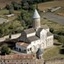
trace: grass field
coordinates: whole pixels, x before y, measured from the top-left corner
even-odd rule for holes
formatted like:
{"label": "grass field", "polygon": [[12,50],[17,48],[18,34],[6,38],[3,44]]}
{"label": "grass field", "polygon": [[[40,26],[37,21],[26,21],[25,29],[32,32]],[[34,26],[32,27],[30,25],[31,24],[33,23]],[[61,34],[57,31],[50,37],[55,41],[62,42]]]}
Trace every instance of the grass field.
{"label": "grass field", "polygon": [[58,6],[63,7],[64,7],[64,1],[52,1],[50,2],[42,3],[38,4],[38,8],[41,10],[44,10],[49,8]]}
{"label": "grass field", "polygon": [[8,4],[13,1],[20,2],[22,0],[0,0],[0,5],[1,9],[3,6],[4,8],[6,4]]}
{"label": "grass field", "polygon": [[46,19],[42,19],[41,22],[41,24],[45,24],[49,26],[49,28],[53,28],[55,32],[56,31],[60,31],[59,30],[61,31],[64,30],[64,25],[61,25],[57,23]]}
{"label": "grass field", "polygon": [[5,16],[9,14],[9,10],[3,9],[1,10],[0,11],[0,17],[6,18],[7,19],[11,21],[17,18],[17,17],[21,12],[21,10],[17,11],[14,11],[14,13],[15,15],[11,17],[9,17]]}
{"label": "grass field", "polygon": [[55,46],[51,48],[46,50],[47,51],[45,51],[43,56],[45,60],[57,59],[64,58],[64,55],[62,54],[60,54],[60,46]]}
{"label": "grass field", "polygon": [[9,11],[5,9],[4,10],[0,10],[0,15],[4,15],[9,13]]}
{"label": "grass field", "polygon": [[46,10],[53,7],[60,7],[62,8],[54,12],[56,14],[62,16],[64,16],[64,0],[60,1],[54,1],[43,3],[38,4],[38,7],[40,11]]}
{"label": "grass field", "polygon": [[62,16],[64,16],[64,7],[62,8],[61,9],[54,12],[56,14]]}

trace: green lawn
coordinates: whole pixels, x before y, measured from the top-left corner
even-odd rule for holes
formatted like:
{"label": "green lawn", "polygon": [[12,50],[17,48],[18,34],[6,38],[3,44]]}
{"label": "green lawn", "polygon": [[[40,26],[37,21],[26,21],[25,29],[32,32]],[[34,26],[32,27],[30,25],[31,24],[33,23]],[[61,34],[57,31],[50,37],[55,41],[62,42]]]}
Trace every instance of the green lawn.
{"label": "green lawn", "polygon": [[64,25],[61,25],[57,23],[46,19],[42,19],[41,23],[42,25],[45,24],[49,26],[49,28],[52,28],[56,31],[60,31],[58,30],[63,31],[64,29]]}
{"label": "green lawn", "polygon": [[64,0],[62,1],[57,1],[59,0],[55,1],[52,1],[43,3],[39,3],[38,8],[40,8],[38,9],[42,11],[52,7],[58,7],[56,6],[64,7]]}
{"label": "green lawn", "polygon": [[8,10],[4,9],[2,10],[0,10],[0,15],[8,14],[10,12]]}
{"label": "green lawn", "polygon": [[61,59],[59,58],[64,58],[64,55],[62,54],[60,54],[60,46],[55,46],[51,48],[44,51],[44,55],[43,56],[45,60],[53,59],[57,58]]}

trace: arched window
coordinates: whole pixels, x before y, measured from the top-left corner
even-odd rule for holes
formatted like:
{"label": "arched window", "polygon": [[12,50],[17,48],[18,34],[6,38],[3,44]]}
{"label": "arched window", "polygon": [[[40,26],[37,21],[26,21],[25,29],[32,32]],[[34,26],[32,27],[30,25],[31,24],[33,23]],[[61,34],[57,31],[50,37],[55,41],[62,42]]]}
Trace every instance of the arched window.
{"label": "arched window", "polygon": [[30,48],[30,52],[32,49],[33,48]]}
{"label": "arched window", "polygon": [[20,53],[21,51],[21,49],[19,48]]}

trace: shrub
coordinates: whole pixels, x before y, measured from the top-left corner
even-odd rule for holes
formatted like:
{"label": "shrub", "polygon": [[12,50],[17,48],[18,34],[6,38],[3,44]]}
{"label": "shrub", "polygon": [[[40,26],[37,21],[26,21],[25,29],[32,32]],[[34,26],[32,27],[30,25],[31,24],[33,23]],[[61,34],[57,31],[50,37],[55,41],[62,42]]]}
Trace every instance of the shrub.
{"label": "shrub", "polygon": [[2,55],[9,54],[11,53],[11,49],[6,45],[3,45],[1,48],[1,53]]}
{"label": "shrub", "polygon": [[50,28],[50,32],[52,32],[53,34],[54,30],[53,28],[52,28]]}

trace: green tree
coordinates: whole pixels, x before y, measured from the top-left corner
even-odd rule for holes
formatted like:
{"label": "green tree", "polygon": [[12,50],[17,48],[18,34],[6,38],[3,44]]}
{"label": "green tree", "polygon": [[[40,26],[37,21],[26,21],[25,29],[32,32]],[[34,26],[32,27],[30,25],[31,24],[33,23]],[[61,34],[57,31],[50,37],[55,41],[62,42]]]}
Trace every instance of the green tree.
{"label": "green tree", "polygon": [[1,37],[3,33],[3,29],[1,27],[0,29],[0,37]]}
{"label": "green tree", "polygon": [[60,53],[63,54],[64,54],[64,36],[60,36],[59,39],[59,40],[62,44],[62,46],[60,48]]}
{"label": "green tree", "polygon": [[2,55],[9,54],[11,53],[11,49],[6,45],[3,45],[1,48],[1,53]]}
{"label": "green tree", "polygon": [[31,12],[23,10],[21,13],[22,15],[20,16],[22,16],[24,21],[25,21],[26,26],[28,27],[32,25],[32,19],[31,21],[32,17],[31,19],[33,12],[34,11],[29,11]]}
{"label": "green tree", "polygon": [[52,32],[53,34],[54,30],[53,28],[52,28],[50,28],[50,32]]}
{"label": "green tree", "polygon": [[10,5],[8,4],[7,3],[5,8],[8,10],[10,9]]}
{"label": "green tree", "polygon": [[64,45],[64,36],[58,36],[58,41],[62,43],[63,47]]}
{"label": "green tree", "polygon": [[21,9],[21,5],[14,1],[11,3],[13,6],[14,10],[18,10]]}

